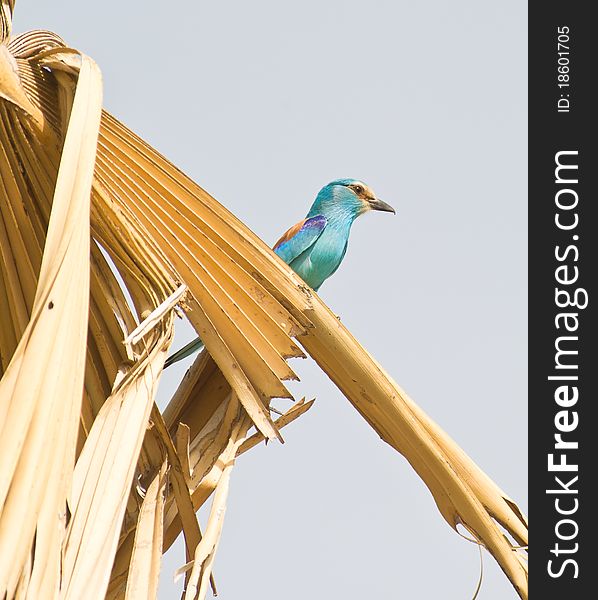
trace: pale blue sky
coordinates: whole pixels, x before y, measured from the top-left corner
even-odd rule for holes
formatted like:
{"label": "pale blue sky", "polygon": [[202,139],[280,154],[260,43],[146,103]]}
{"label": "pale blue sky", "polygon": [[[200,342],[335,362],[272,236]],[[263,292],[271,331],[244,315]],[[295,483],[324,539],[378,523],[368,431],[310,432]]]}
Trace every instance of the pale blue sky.
{"label": "pale blue sky", "polygon": [[[397,215],[371,214],[356,222],[345,262],[320,295],[398,382],[523,508],[527,509],[527,6],[522,2],[350,0],[166,2],[148,1],[16,0],[15,33],[34,28],[51,29],[94,58],[103,71],[105,106],[207,189],[269,243],[304,215],[320,187],[336,177],[360,177],[397,209]],[[452,532],[438,512],[428,490],[401,456],[384,444],[311,361],[294,362],[303,382],[292,386],[297,396],[318,397],[313,410],[283,432],[287,443],[259,447],[239,460],[233,472],[223,537],[214,565],[221,599],[471,599],[478,576],[478,549]],[[487,554],[481,600],[501,600],[517,597],[493,560]],[[172,572],[185,560],[178,543],[164,560],[159,600],[179,598],[180,586],[172,584]],[[159,395],[163,404],[186,367],[181,364],[167,372]],[[184,328],[175,341],[177,348],[193,334]]]}

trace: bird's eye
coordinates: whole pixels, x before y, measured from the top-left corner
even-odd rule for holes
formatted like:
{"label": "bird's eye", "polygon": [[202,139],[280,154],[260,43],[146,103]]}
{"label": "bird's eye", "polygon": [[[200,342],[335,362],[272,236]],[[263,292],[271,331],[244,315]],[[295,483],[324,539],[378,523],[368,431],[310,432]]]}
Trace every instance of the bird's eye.
{"label": "bird's eye", "polygon": [[360,185],[355,185],[354,187],[354,191],[359,194],[363,192],[363,187]]}

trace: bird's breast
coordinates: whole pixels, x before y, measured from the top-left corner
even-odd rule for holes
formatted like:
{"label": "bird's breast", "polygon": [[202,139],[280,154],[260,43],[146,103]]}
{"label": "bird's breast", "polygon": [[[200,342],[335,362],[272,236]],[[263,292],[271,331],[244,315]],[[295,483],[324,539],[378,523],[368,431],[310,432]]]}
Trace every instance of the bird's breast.
{"label": "bird's breast", "polygon": [[318,290],[322,283],[337,270],[344,257],[346,251],[348,236],[340,232],[326,228],[315,244],[294,260],[290,265],[314,290]]}

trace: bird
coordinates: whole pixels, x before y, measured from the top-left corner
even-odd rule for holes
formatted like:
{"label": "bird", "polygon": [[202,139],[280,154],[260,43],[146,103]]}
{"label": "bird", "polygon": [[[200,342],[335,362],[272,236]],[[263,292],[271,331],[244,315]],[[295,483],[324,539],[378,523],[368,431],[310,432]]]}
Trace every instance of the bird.
{"label": "bird", "polygon": [[[324,186],[319,192],[305,218],[286,231],[274,245],[273,251],[299,275],[314,291],[318,291],[323,283],[337,271],[346,254],[351,228],[356,218],[369,211],[397,212],[391,205],[377,198],[371,188],[362,181],[354,179],[337,179]],[[204,347],[202,340],[198,337],[165,360],[164,369]]]}

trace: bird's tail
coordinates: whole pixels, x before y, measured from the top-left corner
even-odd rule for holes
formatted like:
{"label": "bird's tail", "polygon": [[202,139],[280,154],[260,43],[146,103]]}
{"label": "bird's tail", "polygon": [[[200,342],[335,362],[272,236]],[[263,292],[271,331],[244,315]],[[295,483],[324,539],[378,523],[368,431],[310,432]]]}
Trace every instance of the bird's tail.
{"label": "bird's tail", "polygon": [[164,364],[164,369],[177,362],[183,359],[197,351],[201,350],[205,346],[201,339],[198,337],[176,352],[167,358]]}

